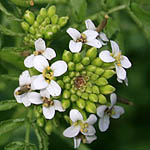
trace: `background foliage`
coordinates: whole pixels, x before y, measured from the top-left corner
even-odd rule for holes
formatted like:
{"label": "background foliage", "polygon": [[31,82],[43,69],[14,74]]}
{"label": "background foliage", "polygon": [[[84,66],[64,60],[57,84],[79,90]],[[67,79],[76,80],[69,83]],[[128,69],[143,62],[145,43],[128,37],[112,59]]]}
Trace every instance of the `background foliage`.
{"label": "background foliage", "polygon": [[[116,78],[112,81],[117,90],[117,94],[128,99],[134,103],[133,107],[124,105],[126,112],[119,120],[111,120],[111,125],[109,130],[105,133],[97,132],[98,136],[98,140],[89,145],[85,146],[81,145],[80,149],[93,150],[103,149],[128,150],[146,150],[150,149],[150,138],[149,134],[150,126],[149,116],[150,110],[150,93],[149,95],[150,87],[150,69],[149,67],[150,63],[149,58],[150,54],[149,50],[150,44],[150,0],[131,0],[133,1],[126,0],[122,1],[118,0],[53,0],[34,0],[35,5],[31,7],[29,3],[24,3],[24,1],[29,2],[31,0],[8,0],[6,1],[0,0],[0,122],[0,149],[4,149],[4,146],[13,141],[24,141],[25,132],[24,119],[18,119],[26,116],[26,110],[22,104],[16,104],[13,94],[14,90],[18,85],[18,78],[20,74],[24,69],[23,60],[26,53],[25,52],[30,51],[30,48],[24,46],[23,42],[23,35],[24,33],[20,25],[24,11],[29,9],[37,13],[41,7],[49,6],[55,4],[57,8],[57,14],[60,16],[69,16],[69,23],[57,34],[57,38],[52,42],[51,47],[55,49],[58,55],[60,57],[64,49],[68,49],[68,45],[70,38],[65,31],[69,27],[75,27],[81,30],[85,29],[84,21],[88,18],[92,19],[97,25],[102,21],[104,14],[108,14],[110,18],[107,25],[104,30],[109,38],[117,41],[124,53],[131,60],[133,67],[128,72],[129,84],[128,88],[124,85],[117,83]],[[50,142],[49,149],[73,149],[73,143],[71,139],[67,139],[62,136],[63,127],[59,125],[60,129],[53,132],[49,139],[46,139],[46,137],[41,130],[39,139],[46,145],[47,140]],[[37,145],[38,141],[32,130],[30,137],[30,142]],[[34,145],[30,144],[22,147],[26,149],[35,149]],[[14,121],[10,120],[6,122],[2,122],[11,118],[15,119]],[[11,150],[11,147],[17,143],[11,143],[9,150]],[[21,142],[16,145],[22,145],[25,143]],[[35,126],[32,127],[36,130]],[[17,150],[17,148],[12,150]]]}

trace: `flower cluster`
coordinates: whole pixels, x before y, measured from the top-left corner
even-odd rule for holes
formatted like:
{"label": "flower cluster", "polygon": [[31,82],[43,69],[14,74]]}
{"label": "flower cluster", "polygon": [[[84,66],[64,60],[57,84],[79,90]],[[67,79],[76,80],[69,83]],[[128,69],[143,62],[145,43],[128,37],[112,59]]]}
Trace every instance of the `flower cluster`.
{"label": "flower cluster", "polygon": [[[78,148],[81,142],[84,143],[90,143],[97,139],[96,132],[94,125],[97,121],[97,117],[99,117],[99,121],[98,125],[101,132],[105,131],[109,128],[110,118],[118,119],[124,112],[124,109],[120,106],[116,106],[117,98],[114,86],[110,85],[109,80],[114,74],[117,74],[117,80],[122,83],[124,80],[127,86],[128,83],[125,69],[130,68],[131,64],[128,58],[122,54],[117,43],[111,40],[110,41],[112,52],[105,50],[99,52],[99,49],[109,43],[107,36],[102,32],[99,33],[92,21],[89,18],[85,23],[87,30],[81,33],[77,30],[73,28],[68,28],[67,32],[72,38],[69,43],[69,47],[70,51],[65,50],[62,55],[62,60],[58,60],[52,63],[52,59],[56,57],[55,51],[51,48],[47,48],[44,40],[40,38],[34,42],[35,50],[31,55],[25,58],[24,64],[29,70],[24,71],[19,78],[19,87],[14,91],[14,95],[18,103],[23,103],[27,107],[32,104],[42,106],[42,112],[46,119],[51,120],[55,115],[55,111],[63,112],[63,117],[72,125],[63,132],[64,137],[73,138],[74,140],[74,148]],[[84,43],[92,48],[84,49],[83,47]],[[49,15],[54,8],[52,6],[48,9],[52,9],[51,11],[47,10]],[[40,15],[45,13],[45,9],[41,9]],[[29,72],[33,69],[36,73],[33,75]],[[41,19],[37,16],[37,20]],[[106,99],[110,96],[110,100]],[[83,53],[80,52],[83,48]],[[33,25],[38,21],[35,21]],[[61,78],[56,78],[62,76]],[[70,113],[68,114],[68,109]]]}

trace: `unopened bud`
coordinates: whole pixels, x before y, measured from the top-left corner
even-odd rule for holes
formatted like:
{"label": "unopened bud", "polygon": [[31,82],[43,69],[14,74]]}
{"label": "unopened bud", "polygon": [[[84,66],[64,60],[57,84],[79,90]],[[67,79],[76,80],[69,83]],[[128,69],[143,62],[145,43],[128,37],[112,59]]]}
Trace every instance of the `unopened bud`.
{"label": "unopened bud", "polygon": [[88,71],[95,72],[96,71],[96,67],[92,65],[90,65],[86,67],[87,72]]}
{"label": "unopened bud", "polygon": [[89,100],[93,102],[98,102],[98,96],[95,94],[89,94]]}
{"label": "unopened bud", "polygon": [[98,57],[94,59],[91,64],[95,66],[100,67],[103,63],[103,61]]}
{"label": "unopened bud", "polygon": [[43,16],[39,14],[36,19],[36,20],[39,24],[43,22],[44,18]]}
{"label": "unopened bud", "polygon": [[62,27],[65,25],[66,25],[67,22],[69,18],[68,16],[64,17],[60,17],[58,22],[58,26],[59,24],[61,28]]}
{"label": "unopened bud", "polygon": [[72,79],[75,75],[75,72],[71,71],[73,72],[69,72],[69,75]]}
{"label": "unopened bud", "polygon": [[85,65],[89,65],[90,63],[90,58],[88,57],[84,57],[82,60],[82,64]]}
{"label": "unopened bud", "polygon": [[96,113],[96,106],[93,102],[87,101],[86,103],[86,107],[85,108],[87,112],[92,113]]}
{"label": "unopened bud", "polygon": [[88,86],[87,86],[85,91],[88,93],[92,93],[92,88]]}
{"label": "unopened bud", "polygon": [[99,75],[103,74],[104,70],[105,69],[100,68],[96,68],[95,74],[96,73],[98,75]]}
{"label": "unopened bud", "polygon": [[47,15],[51,18],[54,14],[55,16],[56,11],[56,7],[53,5],[54,6],[50,6],[48,9]]}
{"label": "unopened bud", "polygon": [[63,99],[62,102],[62,106],[65,110],[66,109],[70,107],[70,100],[66,99]]}
{"label": "unopened bud", "polygon": [[99,86],[103,86],[108,84],[107,78],[106,80],[104,77],[101,77],[95,81],[95,84]]}
{"label": "unopened bud", "polygon": [[62,57],[63,60],[67,62],[73,61],[72,60],[72,53],[70,51],[64,50]]}
{"label": "unopened bud", "polygon": [[98,95],[99,101],[99,103],[102,104],[106,104],[107,102],[107,100],[105,96],[101,94]]}
{"label": "unopened bud", "polygon": [[100,86],[100,91],[101,93],[106,95],[109,94],[113,93],[115,90],[116,89],[112,86],[110,85],[106,85],[101,87]]}
{"label": "unopened bud", "polygon": [[37,38],[35,39],[41,38],[44,36],[40,33],[36,33],[35,37]]}
{"label": "unopened bud", "polygon": [[77,63],[79,64],[76,64],[75,69],[77,71],[81,71],[85,68],[84,67],[81,63]]}
{"label": "unopened bud", "polygon": [[27,22],[21,22],[21,27],[22,27],[24,31],[28,32],[30,26],[29,25]]}
{"label": "unopened bud", "polygon": [[59,30],[58,29],[57,25],[53,25],[51,29],[53,33],[55,33]]}
{"label": "unopened bud", "polygon": [[87,73],[88,78],[89,76],[90,78],[93,74],[93,72],[89,71]]}
{"label": "unopened bud", "polygon": [[29,29],[29,31],[31,34],[35,34],[35,29],[32,25]]}
{"label": "unopened bud", "polygon": [[80,96],[84,99],[87,100],[88,98],[88,93],[84,93]]}
{"label": "unopened bud", "polygon": [[39,24],[36,20],[33,25],[34,29],[35,28],[39,27]]}
{"label": "unopened bud", "polygon": [[73,102],[78,100],[78,96],[74,94],[72,95],[71,96],[71,101]]}
{"label": "unopened bud", "polygon": [[45,32],[44,36],[45,36],[46,39],[51,39],[53,36],[53,32]]}
{"label": "unopened bud", "polygon": [[75,66],[74,62],[69,62],[68,65],[68,70],[70,71],[74,71],[75,70]]}
{"label": "unopened bud", "polygon": [[99,76],[100,75],[94,74],[93,74],[90,79],[93,81],[97,80]]}
{"label": "unopened bud", "polygon": [[64,76],[63,78],[63,82],[66,83],[70,82],[70,80],[71,80],[69,76]]}
{"label": "unopened bud", "polygon": [[46,123],[45,127],[45,131],[49,136],[52,132],[53,126],[50,120]]}
{"label": "unopened bud", "polygon": [[52,16],[51,19],[51,23],[53,24],[57,24],[58,20],[58,14],[57,16],[56,14]]}
{"label": "unopened bud", "polygon": [[76,63],[80,63],[82,58],[82,57],[81,53],[75,53],[73,56],[73,62]]}
{"label": "unopened bud", "polygon": [[41,8],[39,14],[45,18],[47,16],[47,12],[46,8]]}
{"label": "unopened bud", "polygon": [[38,118],[37,120],[37,124],[39,127],[43,127],[44,125],[44,118],[40,117],[42,118]]}
{"label": "unopened bud", "polygon": [[33,24],[35,20],[35,16],[31,11],[27,10],[26,11],[24,15],[24,18],[28,23],[32,25]]}
{"label": "unopened bud", "polygon": [[80,97],[82,94],[83,93],[79,90],[77,90],[76,94]]}
{"label": "unopened bud", "polygon": [[85,104],[85,100],[84,100],[80,98],[80,99],[76,101],[77,106],[81,109],[84,109],[86,102]]}
{"label": "unopened bud", "polygon": [[76,92],[74,88],[71,88],[70,91],[72,94],[75,94]]}
{"label": "unopened bud", "polygon": [[99,94],[100,92],[98,86],[94,85],[92,88],[92,92],[96,94]]}
{"label": "unopened bud", "polygon": [[62,89],[64,86],[64,84],[62,80],[58,80],[57,82]]}
{"label": "unopened bud", "polygon": [[66,83],[65,85],[65,89],[70,90],[71,86],[71,84],[70,83]]}
{"label": "unopened bud", "polygon": [[113,70],[105,70],[103,75],[101,76],[104,77],[107,79],[111,78],[115,73],[115,71]]}
{"label": "unopened bud", "polygon": [[68,99],[69,98],[71,94],[68,90],[64,90],[62,97],[66,99]]}
{"label": "unopened bud", "polygon": [[41,114],[39,112],[36,108],[35,106],[34,111],[34,116],[37,118],[39,118]]}
{"label": "unopened bud", "polygon": [[90,58],[90,60],[92,60],[96,58],[97,54],[97,49],[94,47],[91,48],[87,51],[86,56]]}
{"label": "unopened bud", "polygon": [[102,67],[105,68],[107,68],[114,67],[114,63],[103,63]]}

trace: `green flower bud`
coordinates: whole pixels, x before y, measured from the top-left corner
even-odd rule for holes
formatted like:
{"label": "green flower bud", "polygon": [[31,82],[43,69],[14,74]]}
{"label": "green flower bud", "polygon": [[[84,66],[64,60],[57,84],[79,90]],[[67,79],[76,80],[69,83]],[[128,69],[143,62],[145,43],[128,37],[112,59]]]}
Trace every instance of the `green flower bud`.
{"label": "green flower bud", "polygon": [[42,118],[38,118],[37,120],[37,124],[39,127],[43,127],[44,125],[44,118],[40,117]]}
{"label": "green flower bud", "polygon": [[113,70],[105,70],[103,75],[101,76],[104,77],[107,79],[111,78],[115,73],[115,71]]}
{"label": "green flower bud", "polygon": [[46,8],[41,8],[39,14],[45,18],[47,16],[47,12]]}
{"label": "green flower bud", "polygon": [[70,90],[71,86],[71,84],[70,83],[66,83],[65,85],[65,89],[66,89]]}
{"label": "green flower bud", "polygon": [[58,20],[58,14],[57,16],[56,14],[52,16],[51,19],[51,23],[53,24],[57,24]]}
{"label": "green flower bud", "polygon": [[70,91],[72,94],[75,94],[76,92],[74,88],[71,88]]}
{"label": "green flower bud", "polygon": [[53,36],[53,32],[45,32],[44,36],[45,36],[46,39],[51,39]]}
{"label": "green flower bud", "polygon": [[36,19],[36,21],[40,24],[43,22],[44,18],[43,16],[39,14]]}
{"label": "green flower bud", "polygon": [[73,72],[69,72],[69,75],[72,79],[75,75],[75,72],[71,71]]}
{"label": "green flower bud", "polygon": [[38,28],[39,26],[39,24],[36,20],[33,25],[34,28]]}
{"label": "green flower bud", "polygon": [[107,85],[100,87],[100,93],[105,94],[105,95],[113,93],[115,90],[116,89],[112,86],[110,85]]}
{"label": "green flower bud", "polygon": [[66,99],[68,99],[69,98],[71,94],[68,90],[64,90],[62,97]]}
{"label": "green flower bud", "polygon": [[35,39],[41,38],[44,36],[40,33],[36,33],[35,37],[37,38]]}
{"label": "green flower bud", "polygon": [[71,101],[67,99],[63,99],[62,102],[62,107],[65,109],[69,108],[71,104],[70,102]]}
{"label": "green flower bud", "polygon": [[82,64],[85,65],[89,65],[90,63],[90,58],[88,57],[84,57],[82,60]]}
{"label": "green flower bud", "polygon": [[105,69],[100,68],[96,68],[95,74],[96,73],[98,75],[99,75],[103,74],[104,70]]}
{"label": "green flower bud", "polygon": [[103,61],[98,57],[94,59],[91,64],[95,66],[100,67],[103,63]]}
{"label": "green flower bud", "polygon": [[87,73],[88,78],[89,76],[90,78],[93,74],[93,72],[89,71]]}
{"label": "green flower bud", "polygon": [[72,96],[71,94],[71,101],[73,102],[78,100],[78,96],[73,94]]}
{"label": "green flower bud", "polygon": [[96,113],[96,106],[93,102],[87,101],[86,103],[86,107],[85,108],[87,112],[92,113]]}
{"label": "green flower bud", "polygon": [[34,116],[37,118],[39,118],[41,114],[40,113],[36,108],[35,106],[34,108]]}
{"label": "green flower bud", "polygon": [[56,7],[53,5],[49,7],[48,10],[47,15],[51,18],[54,14],[55,16],[56,11]]}
{"label": "green flower bud", "polygon": [[49,24],[47,26],[46,24],[45,30],[48,32],[52,32],[52,26],[53,25]]}
{"label": "green flower bud", "polygon": [[51,30],[52,30],[53,33],[56,33],[58,31],[58,27],[55,25],[53,25]]}
{"label": "green flower bud", "polygon": [[[41,27],[40,29],[40,33],[43,34],[45,34],[46,31],[44,27]],[[36,32],[39,33],[39,31]]]}
{"label": "green flower bud", "polygon": [[92,87],[93,86],[91,82],[87,82],[86,86],[88,87]]}
{"label": "green flower bud", "polygon": [[70,82],[70,80],[71,80],[69,76],[64,76],[63,78],[63,82],[66,83]]}
{"label": "green flower bud", "polygon": [[88,93],[84,93],[81,95],[81,99],[82,98],[86,100],[88,99]]}
{"label": "green flower bud", "polygon": [[92,92],[96,94],[99,94],[100,92],[98,86],[94,85],[92,88]]}
{"label": "green flower bud", "polygon": [[107,68],[114,67],[114,63],[113,62],[111,63],[103,63],[102,67],[105,68]]}
{"label": "green flower bud", "polygon": [[80,72],[76,72],[75,76],[77,77],[80,76]]}
{"label": "green flower bud", "polygon": [[102,104],[106,104],[107,102],[107,100],[105,96],[101,94],[98,95],[99,101],[99,103]]}
{"label": "green flower bud", "polygon": [[47,16],[44,21],[46,24],[50,24],[50,20]]}
{"label": "green flower bud", "polygon": [[62,57],[63,60],[67,62],[73,61],[72,60],[72,53],[70,51],[64,50]]}
{"label": "green flower bud", "polygon": [[43,112],[42,107],[41,106],[37,106],[37,111],[42,114]]}
{"label": "green flower bud", "polygon": [[24,18],[28,23],[32,25],[33,24],[35,20],[35,16],[31,11],[27,10],[26,11],[24,15]]}
{"label": "green flower bud", "polygon": [[57,82],[62,89],[64,86],[64,84],[62,80],[58,80]]}
{"label": "green flower bud", "polygon": [[88,93],[92,93],[92,88],[88,86],[87,86],[85,91]]}
{"label": "green flower bud", "polygon": [[98,102],[98,96],[95,94],[89,94],[89,100],[93,102]]}
{"label": "green flower bud", "polygon": [[104,85],[108,84],[108,82],[105,78],[101,77],[95,81],[95,84],[99,86],[104,86]]}
{"label": "green flower bud", "polygon": [[65,121],[69,124],[71,124],[71,120],[70,120],[69,116],[65,115],[64,116]]}
{"label": "green flower bud", "polygon": [[84,68],[84,66],[80,63],[79,63],[75,65],[75,70],[78,71],[82,71]]}
{"label": "green flower bud", "polygon": [[31,34],[35,34],[35,29],[32,25],[29,29],[29,31]]}
{"label": "green flower bud", "polygon": [[95,74],[94,73],[91,77],[92,82],[93,81],[97,80],[99,76]]}
{"label": "green flower bud", "polygon": [[86,75],[86,71],[82,71],[81,73],[82,75]]}
{"label": "green flower bud", "polygon": [[90,58],[90,60],[92,60],[96,58],[97,54],[97,49],[94,47],[91,48],[87,51],[86,56]]}
{"label": "green flower bud", "polygon": [[30,26],[29,25],[27,22],[21,22],[21,27],[22,27],[24,31],[28,32]]}
{"label": "green flower bud", "polygon": [[92,65],[89,65],[86,67],[87,71],[95,72],[96,71],[96,67]]}
{"label": "green flower bud", "polygon": [[66,25],[67,22],[69,18],[68,16],[64,17],[60,17],[58,22],[58,26],[59,24],[61,28],[62,27],[65,25]]}
{"label": "green flower bud", "polygon": [[82,94],[83,93],[79,90],[78,89],[76,93],[77,95],[78,96],[80,97]]}
{"label": "green flower bud", "polygon": [[82,59],[82,57],[81,53],[75,53],[73,56],[73,62],[76,63],[80,63],[81,59]]}
{"label": "green flower bud", "polygon": [[85,100],[84,100],[80,98],[80,99],[76,101],[77,106],[81,109],[84,109],[86,102],[85,104]]}
{"label": "green flower bud", "polygon": [[74,71],[75,69],[75,64],[73,62],[69,62],[68,65],[68,70],[70,71]]}
{"label": "green flower bud", "polygon": [[48,120],[48,122],[46,124],[45,129],[44,129],[48,136],[49,135],[52,133],[53,126],[50,120]]}

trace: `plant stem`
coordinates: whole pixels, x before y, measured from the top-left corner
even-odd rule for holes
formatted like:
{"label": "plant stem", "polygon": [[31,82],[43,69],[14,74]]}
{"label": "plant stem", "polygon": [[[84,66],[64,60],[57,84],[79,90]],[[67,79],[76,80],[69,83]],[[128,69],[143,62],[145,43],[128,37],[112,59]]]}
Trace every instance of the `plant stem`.
{"label": "plant stem", "polygon": [[111,9],[107,12],[107,14],[111,14],[111,13],[125,9],[126,9],[126,5],[122,5],[115,7]]}

